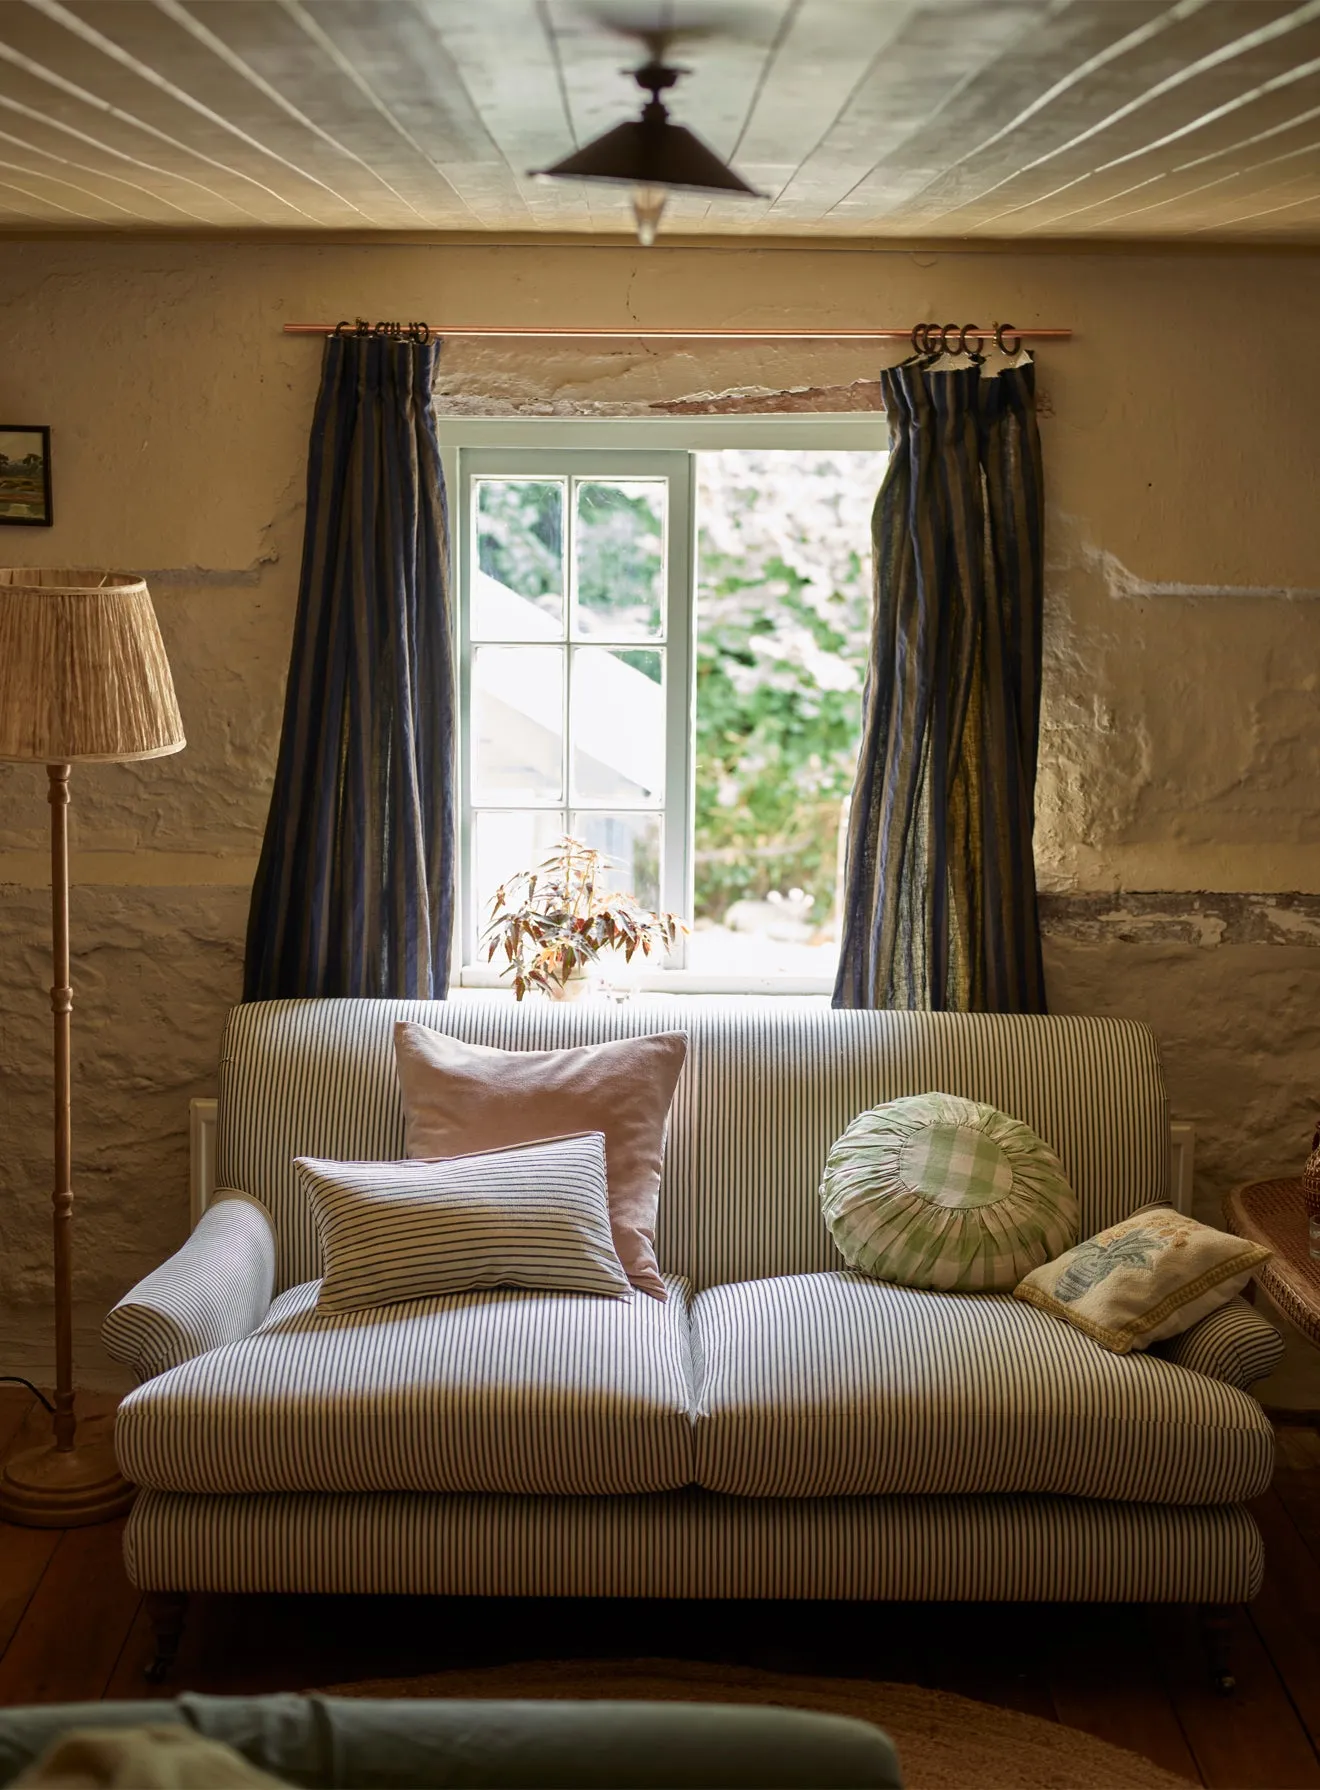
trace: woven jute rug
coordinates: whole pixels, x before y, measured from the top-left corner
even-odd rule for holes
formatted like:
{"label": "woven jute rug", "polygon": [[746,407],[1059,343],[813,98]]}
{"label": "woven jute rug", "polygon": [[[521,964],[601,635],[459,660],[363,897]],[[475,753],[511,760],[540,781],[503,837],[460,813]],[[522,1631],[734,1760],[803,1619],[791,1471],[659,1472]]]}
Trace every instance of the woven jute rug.
{"label": "woven jute rug", "polygon": [[898,1749],[907,1790],[1186,1790],[1187,1780],[1134,1753],[1112,1746],[1076,1729],[940,1691],[905,1684],[787,1675],[736,1666],[662,1660],[530,1662],[328,1687],[328,1695],[370,1697],[693,1701],[744,1704],[761,1703],[833,1713],[868,1720],[886,1731]]}

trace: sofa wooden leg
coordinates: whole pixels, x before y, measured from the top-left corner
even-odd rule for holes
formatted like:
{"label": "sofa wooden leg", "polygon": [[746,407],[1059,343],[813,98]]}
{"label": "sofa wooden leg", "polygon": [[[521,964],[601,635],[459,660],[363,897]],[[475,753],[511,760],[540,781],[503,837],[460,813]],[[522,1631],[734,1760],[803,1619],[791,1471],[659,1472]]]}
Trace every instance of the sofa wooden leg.
{"label": "sofa wooden leg", "polygon": [[144,1601],[154,1638],[154,1653],[143,1674],[150,1683],[161,1683],[169,1675],[177,1656],[187,1612],[188,1598],[186,1594],[175,1592],[147,1592]]}
{"label": "sofa wooden leg", "polygon": [[1236,1689],[1236,1679],[1231,1669],[1231,1633],[1234,1610],[1230,1605],[1202,1605],[1200,1612],[1201,1630],[1213,1687],[1218,1694],[1227,1696]]}

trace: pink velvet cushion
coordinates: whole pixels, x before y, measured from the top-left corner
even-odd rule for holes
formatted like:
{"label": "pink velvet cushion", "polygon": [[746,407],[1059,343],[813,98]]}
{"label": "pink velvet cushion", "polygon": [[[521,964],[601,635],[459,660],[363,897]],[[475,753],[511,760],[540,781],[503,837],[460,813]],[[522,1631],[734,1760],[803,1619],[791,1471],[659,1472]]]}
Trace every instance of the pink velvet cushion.
{"label": "pink velvet cushion", "polygon": [[592,1131],[604,1133],[610,1221],[615,1249],[631,1284],[661,1301],[667,1297],[653,1248],[667,1115],[688,1048],[684,1033],[665,1033],[555,1051],[505,1051],[461,1041],[410,1021],[395,1024],[396,1061],[406,1122],[406,1153],[409,1158],[444,1158]]}

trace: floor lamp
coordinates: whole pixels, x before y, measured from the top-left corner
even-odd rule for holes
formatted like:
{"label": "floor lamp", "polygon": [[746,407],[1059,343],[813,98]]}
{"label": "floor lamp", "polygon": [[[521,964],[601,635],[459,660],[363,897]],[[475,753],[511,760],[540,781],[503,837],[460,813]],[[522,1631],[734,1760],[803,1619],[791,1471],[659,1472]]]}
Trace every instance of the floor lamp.
{"label": "floor lamp", "polygon": [[104,1521],[128,1508],[134,1489],[119,1475],[109,1441],[79,1442],[73,1392],[71,1237],[72,1225],[71,1026],[68,854],[69,776],[73,763],[142,760],[175,753],[185,742],[165,651],[146,584],[135,576],[84,571],[0,569],[0,760],[45,763],[48,774],[52,857],[54,1072],[54,1275],[56,1382],[51,1442],[12,1454],[0,1478],[0,1518],[32,1527],[67,1527]]}

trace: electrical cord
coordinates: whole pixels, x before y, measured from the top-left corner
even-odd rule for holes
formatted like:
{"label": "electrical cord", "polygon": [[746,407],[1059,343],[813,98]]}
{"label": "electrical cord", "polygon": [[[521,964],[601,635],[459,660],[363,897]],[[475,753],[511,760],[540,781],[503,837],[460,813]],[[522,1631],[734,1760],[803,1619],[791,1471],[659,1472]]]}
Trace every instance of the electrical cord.
{"label": "electrical cord", "polygon": [[0,1382],[21,1384],[38,1399],[48,1412],[54,1413],[54,1406],[36,1386],[26,1379],[20,1376],[4,1374],[0,1374]]}

